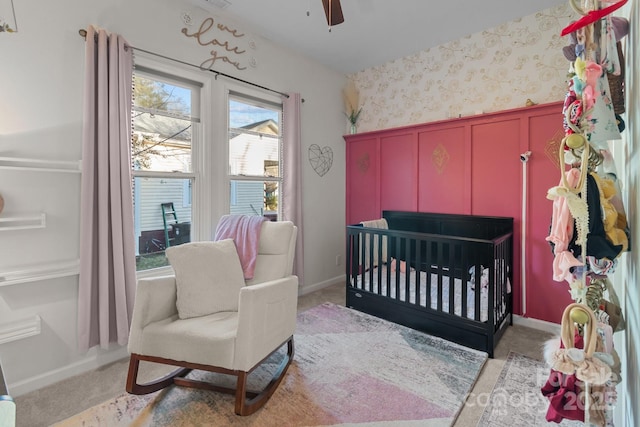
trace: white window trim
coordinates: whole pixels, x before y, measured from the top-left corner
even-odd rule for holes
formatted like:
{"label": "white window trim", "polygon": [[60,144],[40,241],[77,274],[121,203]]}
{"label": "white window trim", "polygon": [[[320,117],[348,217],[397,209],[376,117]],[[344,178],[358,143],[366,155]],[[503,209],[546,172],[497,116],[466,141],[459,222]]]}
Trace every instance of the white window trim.
{"label": "white window trim", "polygon": [[[212,100],[211,79],[205,74],[186,67],[182,67],[161,59],[142,53],[137,53],[135,62],[137,66],[143,67],[143,73],[150,71],[155,71],[191,81],[201,86],[199,93],[194,94],[197,98],[192,102],[199,102],[200,107],[198,114],[201,125],[192,130],[192,172],[186,173],[175,172],[171,173],[163,173],[140,171],[136,172],[135,176],[151,175],[157,177],[193,179],[192,192],[192,217],[191,236],[193,241],[211,240],[211,197],[209,196],[212,192],[212,170],[214,166],[211,161],[206,161],[211,155],[207,141],[213,141],[210,135],[213,122],[201,119],[205,117],[211,117]],[[137,278],[154,277],[171,274],[173,270],[170,266],[137,271]]]}
{"label": "white window trim", "polygon": [[[226,89],[225,104],[224,108],[226,113],[225,124],[225,145],[225,159],[229,159],[228,127],[229,123],[229,113],[228,108],[230,99],[242,100],[243,96],[247,97],[249,101],[253,101],[266,108],[275,108],[279,106],[280,110],[279,124],[280,138],[279,156],[280,176],[276,178],[272,177],[260,176],[232,175],[229,172],[228,162],[224,170],[227,193],[227,199],[224,206],[230,206],[230,187],[232,181],[248,181],[252,182],[259,181],[267,181],[278,182],[279,195],[282,195],[283,180],[284,180],[282,168],[283,158],[282,135],[283,107],[282,99],[276,95],[246,87],[233,84],[228,84]],[[282,218],[282,204],[278,202],[278,208],[277,212],[278,218]]]}
{"label": "white window trim", "polygon": [[[192,145],[192,172],[180,174],[180,178],[194,178],[192,189],[192,220],[191,233],[193,241],[214,240],[215,226],[222,216],[229,213],[230,203],[230,185],[231,177],[228,172],[228,122],[228,104],[231,93],[267,101],[265,106],[282,105],[282,99],[278,95],[236,82],[218,79],[212,74],[177,65],[170,61],[138,51],[135,61],[136,65],[143,67],[144,71],[152,70],[172,76],[178,76],[202,85],[200,92],[200,126],[196,127],[192,133],[192,139],[197,142]],[[137,278],[155,277],[174,273],[173,269],[168,266],[137,272]],[[169,177],[178,177],[177,173],[171,173]],[[280,187],[284,178],[282,175],[279,179]],[[271,180],[267,177],[258,177],[262,180]],[[282,208],[279,206],[279,216]],[[280,155],[282,164],[282,152]]]}

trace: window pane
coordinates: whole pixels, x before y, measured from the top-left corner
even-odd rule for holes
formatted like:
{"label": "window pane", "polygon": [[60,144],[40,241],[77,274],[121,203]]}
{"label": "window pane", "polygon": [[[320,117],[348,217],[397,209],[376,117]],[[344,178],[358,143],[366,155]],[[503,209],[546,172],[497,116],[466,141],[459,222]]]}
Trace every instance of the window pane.
{"label": "window pane", "polygon": [[191,89],[170,84],[144,77],[135,76],[133,124],[132,163],[135,170],[191,172],[191,154],[193,123],[190,115],[191,111],[192,93]]}
{"label": "window pane", "polygon": [[232,180],[230,184],[230,214],[262,215],[272,220],[277,220],[279,194],[277,181],[244,181]]}
{"label": "window pane", "polygon": [[229,105],[229,175],[279,177],[280,173],[279,169],[280,131],[279,127],[281,110],[253,104],[248,100],[245,102],[230,98]]}
{"label": "window pane", "polygon": [[276,177],[280,176],[278,159],[279,157],[279,139],[276,137],[245,133],[237,134],[230,132],[229,139],[229,172],[231,175]]}
{"label": "window pane", "polygon": [[172,83],[171,84],[154,78],[135,75],[134,80],[134,109],[137,107],[148,110],[153,110],[161,114],[170,115],[178,117],[191,117],[191,88]]}
{"label": "window pane", "polygon": [[[281,108],[269,108],[264,106],[260,106],[256,103],[252,104],[247,100],[229,99],[229,128],[244,128],[257,125],[261,123],[266,126],[271,125],[275,126],[276,132],[279,127],[280,119],[279,120]],[[274,133],[271,131],[267,131],[264,126],[266,133]]]}
{"label": "window pane", "polygon": [[137,270],[143,270],[168,265],[164,252],[167,247],[182,244],[191,241],[191,187],[189,179],[156,178],[136,177],[134,181],[134,221],[136,236],[137,254]]}

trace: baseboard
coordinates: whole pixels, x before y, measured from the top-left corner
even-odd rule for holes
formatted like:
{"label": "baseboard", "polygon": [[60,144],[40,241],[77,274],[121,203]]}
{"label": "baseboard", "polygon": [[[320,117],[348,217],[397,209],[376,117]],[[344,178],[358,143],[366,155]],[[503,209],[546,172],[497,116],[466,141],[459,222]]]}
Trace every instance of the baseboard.
{"label": "baseboard", "polygon": [[514,315],[513,323],[517,325],[523,326],[544,331],[554,334],[560,334],[561,329],[559,324],[532,318],[528,318],[517,315]]}
{"label": "baseboard", "polygon": [[120,347],[111,351],[105,352],[100,349],[101,353],[90,356],[71,364],[12,384],[7,384],[12,397],[16,397],[39,389],[69,378],[98,368],[122,359],[128,357],[128,352],[126,347]]}
{"label": "baseboard", "polygon": [[305,295],[322,289],[339,283],[344,283],[345,279],[344,274],[339,276],[335,277],[328,280],[311,285],[306,286],[302,286],[299,290],[299,296]]}

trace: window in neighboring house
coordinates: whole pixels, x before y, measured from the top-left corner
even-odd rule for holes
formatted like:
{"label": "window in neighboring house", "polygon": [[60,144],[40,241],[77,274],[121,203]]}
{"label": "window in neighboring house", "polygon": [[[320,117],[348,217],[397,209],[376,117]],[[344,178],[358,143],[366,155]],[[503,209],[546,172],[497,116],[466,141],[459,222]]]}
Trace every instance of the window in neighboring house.
{"label": "window in neighboring house", "polygon": [[234,210],[234,206],[238,204],[237,192],[238,190],[236,181],[231,181],[230,186],[231,187],[230,194],[230,210],[232,211]]}
{"label": "window in neighboring house", "polygon": [[281,128],[282,116],[282,104],[231,92],[229,97],[228,108],[229,121],[228,126],[230,196],[230,214],[262,215],[272,220],[276,220],[281,217],[281,206],[279,201],[282,178],[281,168],[282,142]]}
{"label": "window in neighboring house", "polygon": [[182,197],[183,195],[182,203],[182,207],[187,208],[191,206],[192,202],[192,184],[193,184],[192,180],[185,180],[183,186],[183,190]]}
{"label": "window in neighboring house", "polygon": [[136,239],[136,263],[138,271],[169,265],[163,253],[167,247],[185,243],[191,241],[192,193],[197,175],[194,170],[193,147],[197,144],[200,90],[200,84],[137,66],[134,76],[133,134],[132,143],[132,162],[134,182],[134,220]]}

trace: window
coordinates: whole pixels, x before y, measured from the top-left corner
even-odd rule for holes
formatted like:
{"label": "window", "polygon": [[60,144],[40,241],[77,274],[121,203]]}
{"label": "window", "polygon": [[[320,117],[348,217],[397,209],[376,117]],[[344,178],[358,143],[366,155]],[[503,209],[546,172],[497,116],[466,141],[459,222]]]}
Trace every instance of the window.
{"label": "window", "polygon": [[228,134],[230,209],[231,214],[261,215],[275,221],[281,216],[279,199],[282,180],[281,162],[282,142],[281,130],[282,114],[282,105],[231,91],[228,103]]}
{"label": "window", "polygon": [[280,97],[221,79],[216,80],[212,74],[154,60],[141,54],[136,58],[133,117],[132,159],[134,192],[134,218],[138,277],[170,273],[164,252],[166,248],[192,241],[213,240],[218,219],[225,214],[261,215],[273,220],[280,218],[282,177],[281,166],[282,138],[281,134],[282,108]]}
{"label": "window", "polygon": [[145,270],[168,265],[163,251],[168,247],[191,241],[192,193],[197,175],[194,170],[193,147],[197,142],[200,86],[196,83],[149,70],[137,68],[134,77],[133,133],[132,144],[132,162],[134,182],[134,220],[136,239],[137,270]]}

